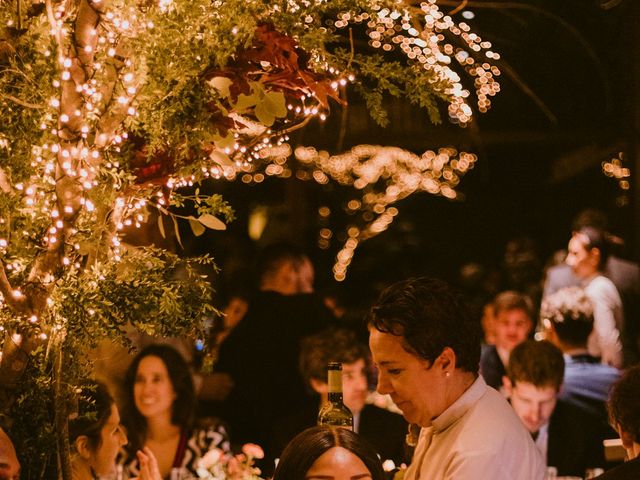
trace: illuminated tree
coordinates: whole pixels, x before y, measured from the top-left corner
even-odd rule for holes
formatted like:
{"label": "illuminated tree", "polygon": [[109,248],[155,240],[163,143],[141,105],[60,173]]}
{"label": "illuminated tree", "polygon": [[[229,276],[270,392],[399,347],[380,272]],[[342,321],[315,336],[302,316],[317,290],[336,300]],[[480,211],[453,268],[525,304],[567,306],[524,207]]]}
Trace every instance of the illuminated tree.
{"label": "illuminated tree", "polygon": [[[3,127],[0,133],[0,330],[3,334],[0,378],[2,407],[15,420],[14,432],[25,459],[25,478],[56,475],[70,479],[67,419],[72,410],[74,389],[90,369],[87,352],[104,338],[127,345],[127,326],[155,335],[198,335],[202,317],[211,312],[211,287],[196,271],[194,263],[211,263],[209,257],[186,260],[160,248],[131,248],[123,241],[150,218],[157,218],[159,231],[165,236],[165,217],[177,235],[179,217],[170,206],[192,204],[195,215],[185,217],[196,236],[206,228],[221,229],[233,217],[230,207],[218,196],[201,196],[197,188],[187,195],[178,189],[210,177],[234,178],[240,172],[280,164],[288,133],[328,114],[331,100],[342,104],[341,90],[347,83],[364,98],[373,117],[383,125],[387,120],[381,101],[387,93],[424,107],[433,121],[439,121],[439,102],[446,106],[450,118],[461,124],[471,119],[470,94],[450,65],[457,62],[476,78],[475,94],[482,111],[499,88],[486,58],[498,58],[484,42],[440,12],[431,1],[415,8],[393,0],[263,0],[17,0],[0,2],[0,19],[5,25],[0,42],[0,105]],[[436,188],[444,195],[474,160],[461,156],[467,167],[449,169],[453,179],[437,178],[374,198],[368,207],[387,218],[387,205],[416,189]],[[347,171],[302,151],[298,157],[316,164],[338,182],[380,178],[358,171],[359,159]],[[445,33],[459,39],[461,45],[443,44]],[[417,162],[418,175],[434,167]],[[392,163],[408,159],[396,154]]]}

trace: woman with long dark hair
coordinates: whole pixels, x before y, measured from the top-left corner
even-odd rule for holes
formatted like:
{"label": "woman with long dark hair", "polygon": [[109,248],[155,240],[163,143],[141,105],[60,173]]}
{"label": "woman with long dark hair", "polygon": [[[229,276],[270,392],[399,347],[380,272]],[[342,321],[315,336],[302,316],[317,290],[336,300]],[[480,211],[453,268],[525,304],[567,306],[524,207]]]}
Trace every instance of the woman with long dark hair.
{"label": "woman with long dark hair", "polygon": [[385,480],[385,474],[381,462],[374,449],[363,439],[357,434],[348,429],[323,426],[309,428],[295,437],[284,450],[274,474],[273,480],[299,480],[307,478],[318,478],[338,480]]}
{"label": "woman with long dark hair", "polygon": [[138,475],[139,463],[133,452],[144,447],[149,448],[158,459],[159,471],[163,478],[168,478],[172,475],[196,474],[196,463],[209,449],[218,448],[228,451],[229,443],[225,429],[220,424],[207,429],[194,428],[197,401],[190,370],[184,358],[172,346],[156,344],[146,347],[134,359],[125,376],[125,404],[123,410],[123,422],[126,427],[130,442],[127,457],[122,460],[130,476]]}

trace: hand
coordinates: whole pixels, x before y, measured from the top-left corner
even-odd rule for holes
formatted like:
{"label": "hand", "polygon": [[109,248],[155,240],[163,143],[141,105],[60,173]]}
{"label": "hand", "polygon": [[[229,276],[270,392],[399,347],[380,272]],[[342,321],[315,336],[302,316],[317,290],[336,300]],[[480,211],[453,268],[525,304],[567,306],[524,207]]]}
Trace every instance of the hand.
{"label": "hand", "polygon": [[136,454],[140,465],[138,480],[162,480],[156,459],[153,453],[148,447],[144,447],[143,450],[139,450]]}

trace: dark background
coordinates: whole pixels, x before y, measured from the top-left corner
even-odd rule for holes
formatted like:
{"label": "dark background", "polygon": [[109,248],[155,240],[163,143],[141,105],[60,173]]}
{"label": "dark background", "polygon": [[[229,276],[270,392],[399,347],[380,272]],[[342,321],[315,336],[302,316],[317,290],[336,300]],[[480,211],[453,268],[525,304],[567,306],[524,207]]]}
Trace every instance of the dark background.
{"label": "dark background", "polygon": [[[476,14],[468,24],[501,54],[501,90],[488,113],[475,116],[474,124],[463,128],[446,123],[435,127],[426,120],[426,114],[390,98],[391,125],[384,129],[375,125],[358,99],[349,91],[349,106],[345,115],[337,105],[325,124],[311,124],[292,138],[291,145],[311,145],[336,153],[362,143],[398,146],[420,153],[446,145],[478,154],[477,166],[464,176],[458,189],[465,196],[463,201],[452,201],[424,193],[411,196],[396,205],[400,212],[387,231],[359,246],[341,289],[349,301],[366,301],[380,286],[410,275],[433,274],[457,281],[461,265],[475,261],[489,271],[503,271],[505,246],[510,239],[530,237],[538,258],[539,271],[553,252],[567,245],[572,217],[587,206],[601,209],[608,214],[613,232],[626,240],[623,255],[637,260],[638,241],[634,186],[637,168],[640,50],[639,31],[640,15],[639,2],[630,0],[532,0],[516,2],[468,2],[466,9]],[[247,270],[256,251],[265,244],[282,238],[301,245],[314,259],[318,287],[330,287],[332,262],[341,244],[338,232],[346,225],[332,216],[334,238],[328,250],[318,248],[318,207],[329,204],[335,212],[350,193],[334,184],[321,186],[312,181],[269,179],[259,184],[213,181],[204,188],[222,194],[235,208],[238,217],[225,232],[210,232],[187,241],[187,253],[211,252],[223,269],[224,284],[248,284]],[[622,151],[625,165],[631,169],[631,191],[625,191],[603,173],[601,163],[615,157]],[[259,242],[248,240],[247,225],[250,212],[257,206],[268,206],[269,221]],[[461,2],[439,1],[442,10],[447,13]],[[340,141],[341,121],[346,121],[346,136]]]}

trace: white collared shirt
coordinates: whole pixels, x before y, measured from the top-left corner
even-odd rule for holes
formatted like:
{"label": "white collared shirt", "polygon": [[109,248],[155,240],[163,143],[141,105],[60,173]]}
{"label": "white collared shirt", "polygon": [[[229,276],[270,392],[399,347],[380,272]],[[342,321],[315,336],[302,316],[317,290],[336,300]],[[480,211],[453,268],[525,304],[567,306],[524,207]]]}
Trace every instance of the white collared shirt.
{"label": "white collared shirt", "polygon": [[430,428],[422,428],[412,463],[405,474],[405,480],[543,480],[546,469],[539,452],[536,448],[531,437],[507,402],[496,390],[488,386],[480,375],[467,391],[434,420]]}
{"label": "white collared shirt", "polygon": [[535,441],[535,444],[540,453],[545,464],[547,464],[548,454],[549,425],[548,423],[542,426],[541,426],[538,432],[538,435]]}

